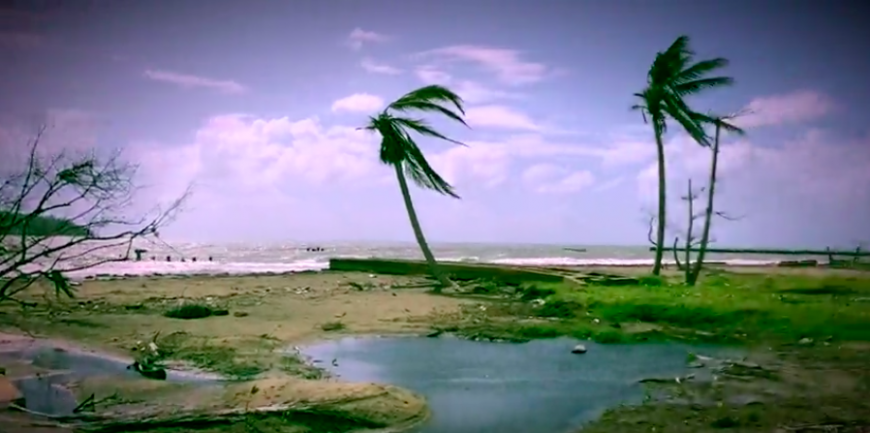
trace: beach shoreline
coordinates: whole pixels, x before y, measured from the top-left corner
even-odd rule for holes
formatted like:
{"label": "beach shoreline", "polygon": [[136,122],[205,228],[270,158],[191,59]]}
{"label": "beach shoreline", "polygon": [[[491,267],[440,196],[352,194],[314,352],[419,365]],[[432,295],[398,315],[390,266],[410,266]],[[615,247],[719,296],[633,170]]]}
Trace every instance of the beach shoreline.
{"label": "beach shoreline", "polygon": [[[314,247],[305,244],[276,243],[208,244],[185,243],[154,245],[147,243],[133,245],[141,254],[133,255],[130,251],[113,249],[99,250],[98,257],[91,254],[59,264],[58,268],[87,266],[87,262],[95,260],[111,260],[98,266],[68,273],[68,277],[79,280],[87,276],[172,274],[170,275],[202,275],[225,274],[238,275],[261,274],[279,274],[327,269],[332,258],[353,259],[422,260],[419,247],[411,243],[327,243]],[[514,266],[596,268],[598,267],[631,269],[641,267],[652,267],[653,255],[647,247],[593,246],[572,249],[556,245],[464,244],[433,244],[432,249],[437,261],[448,263],[456,262]],[[813,261],[824,267],[828,261],[828,256],[767,255],[717,253],[707,254],[705,262],[710,266],[734,268],[771,267],[783,261]],[[664,265],[674,267],[674,259],[669,252],[664,258]],[[49,263],[32,263],[31,271]],[[68,252],[75,256],[77,250]]]}
{"label": "beach shoreline", "polygon": [[[235,272],[223,270],[217,267],[213,271],[203,272],[194,270],[164,269],[147,266],[137,266],[137,262],[120,262],[123,266],[116,266],[117,271],[107,273],[107,269],[98,267],[72,273],[68,275],[71,280],[79,282],[89,280],[96,280],[178,278],[204,278],[209,277],[222,278],[231,277],[286,276],[312,273],[331,272],[328,262],[315,268],[296,270],[272,270],[266,269],[258,271],[240,270]],[[652,267],[652,260],[648,263],[609,263],[605,261],[583,264],[555,264],[547,265],[514,263],[457,261],[438,260],[443,264],[458,264],[462,265],[473,264],[488,265],[535,270],[555,270],[607,272],[616,272],[625,271],[636,274]],[[738,272],[749,272],[770,271],[775,272],[779,269],[800,269],[806,272],[830,272],[849,271],[851,269],[835,268],[821,262],[813,266],[792,267],[782,266],[779,261],[760,261],[753,263],[739,263],[715,261],[705,263],[705,269],[720,269]],[[663,261],[663,268],[666,272],[678,270],[674,262]],[[389,258],[368,257],[364,259],[383,260],[393,260]]]}

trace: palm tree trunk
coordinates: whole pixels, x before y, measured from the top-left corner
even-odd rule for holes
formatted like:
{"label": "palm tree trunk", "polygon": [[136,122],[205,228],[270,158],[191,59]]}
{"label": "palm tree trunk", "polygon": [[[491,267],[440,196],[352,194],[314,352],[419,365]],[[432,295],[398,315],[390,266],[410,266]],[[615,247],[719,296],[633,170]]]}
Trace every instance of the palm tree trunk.
{"label": "palm tree trunk", "polygon": [[442,287],[451,287],[453,284],[439,268],[435,258],[429,247],[424,235],[414,208],[407,182],[400,164],[394,164],[394,166],[404,202],[415,237],[420,248],[433,276],[437,279],[441,286],[435,287],[435,292],[440,292]]}
{"label": "palm tree trunk", "polygon": [[712,152],[713,151],[711,167],[709,178],[707,202],[705,212],[705,220],[698,254],[694,267],[687,280],[687,284],[691,286],[695,285],[701,271],[704,258],[709,241],[709,236],[712,218],[714,212],[713,208],[718,159],[719,145],[721,125],[717,122]]}
{"label": "palm tree trunk", "polygon": [[662,139],[662,131],[655,119],[653,121],[657,148],[658,166],[658,219],[655,256],[654,265],[652,272],[653,275],[660,275],[662,264],[666,223],[666,198],[665,157]]}

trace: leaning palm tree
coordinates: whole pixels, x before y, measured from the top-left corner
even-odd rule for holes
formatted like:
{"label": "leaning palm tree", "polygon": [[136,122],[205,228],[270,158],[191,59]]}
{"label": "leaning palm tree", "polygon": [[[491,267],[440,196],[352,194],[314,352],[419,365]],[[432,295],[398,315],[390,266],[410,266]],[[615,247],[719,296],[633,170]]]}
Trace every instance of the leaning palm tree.
{"label": "leaning palm tree", "polygon": [[[380,160],[383,164],[391,166],[395,171],[404,202],[415,237],[433,276],[441,283],[434,291],[440,291],[442,287],[449,287],[454,285],[440,269],[422,231],[411,197],[406,176],[409,176],[420,188],[432,190],[444,195],[459,199],[452,186],[439,175],[429,164],[417,144],[411,136],[411,132],[448,141],[460,145],[464,144],[447,137],[431,128],[424,120],[395,116],[394,112],[418,111],[439,113],[466,126],[468,126],[461,116],[464,112],[462,99],[452,91],[442,86],[432,85],[415,90],[403,96],[390,104],[381,112],[370,118],[368,124],[361,129],[377,132],[381,137]],[[449,105],[454,106],[459,113],[453,111]]]}
{"label": "leaning palm tree", "polygon": [[712,153],[712,158],[707,189],[707,201],[705,209],[705,219],[701,237],[698,255],[693,266],[687,261],[687,273],[686,284],[693,287],[697,281],[701,271],[709,240],[711,221],[714,215],[714,199],[717,176],[719,147],[721,134],[722,130],[738,135],[745,135],[745,131],[729,121],[737,117],[739,114],[723,116],[699,115],[695,112],[695,119],[705,124],[709,124],[714,126],[714,136],[711,149]]}
{"label": "leaning palm tree", "polygon": [[650,117],[657,146],[658,172],[658,206],[656,251],[653,272],[654,276],[660,274],[663,254],[666,219],[666,174],[663,136],[667,129],[666,118],[676,121],[696,142],[703,146],[710,146],[709,138],[693,110],[687,105],[684,98],[704,90],[733,84],[731,77],[704,77],[709,73],[727,65],[728,61],[724,57],[692,63],[694,54],[689,47],[689,36],[679,36],[666,51],[658,53],[648,73],[647,87],[642,91],[633,95],[640,99],[640,103],[631,108],[641,110],[645,123]]}

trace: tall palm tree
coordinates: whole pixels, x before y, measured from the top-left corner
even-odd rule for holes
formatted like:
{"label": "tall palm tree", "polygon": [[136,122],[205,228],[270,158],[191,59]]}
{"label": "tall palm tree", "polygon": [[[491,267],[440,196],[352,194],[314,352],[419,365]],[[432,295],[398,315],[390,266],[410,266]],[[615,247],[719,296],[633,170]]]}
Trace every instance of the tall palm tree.
{"label": "tall palm tree", "polygon": [[[714,198],[717,175],[720,138],[722,130],[739,135],[744,135],[745,131],[732,123],[727,122],[738,115],[722,116],[714,116],[696,115],[696,119],[705,124],[713,124],[715,131],[711,149],[712,153],[712,158],[707,189],[707,201],[705,209],[705,219],[697,258],[690,271],[687,271],[687,276],[686,281],[687,285],[692,286],[697,282],[703,263],[709,241],[711,222],[714,215]],[[687,268],[692,264],[687,262]]]}
{"label": "tall palm tree", "polygon": [[[429,164],[410,133],[415,132],[421,135],[440,139],[461,145],[463,144],[447,137],[431,128],[424,120],[395,116],[394,112],[418,111],[439,113],[466,126],[462,99],[452,91],[442,86],[434,85],[420,88],[405,95],[390,104],[381,112],[370,118],[368,124],[360,129],[378,132],[382,139],[380,149],[380,160],[383,164],[391,166],[395,171],[409,219],[416,239],[433,276],[439,281],[440,285],[435,291],[440,291],[442,287],[449,287],[453,284],[440,269],[422,231],[411,197],[406,176],[410,177],[419,187],[458,199],[460,198],[449,183],[442,178]],[[451,105],[459,112],[452,111]]]}
{"label": "tall palm tree", "polygon": [[710,146],[709,138],[693,110],[687,104],[683,98],[706,90],[733,84],[733,79],[729,77],[705,77],[710,73],[727,65],[728,61],[722,57],[693,63],[694,52],[690,49],[688,36],[679,36],[666,51],[658,53],[648,72],[647,87],[640,92],[633,95],[641,100],[633,109],[640,110],[645,122],[650,118],[656,140],[658,164],[658,208],[656,250],[653,274],[659,275],[662,261],[666,223],[666,172],[663,136],[667,129],[666,118],[676,121],[696,142],[703,146]]}

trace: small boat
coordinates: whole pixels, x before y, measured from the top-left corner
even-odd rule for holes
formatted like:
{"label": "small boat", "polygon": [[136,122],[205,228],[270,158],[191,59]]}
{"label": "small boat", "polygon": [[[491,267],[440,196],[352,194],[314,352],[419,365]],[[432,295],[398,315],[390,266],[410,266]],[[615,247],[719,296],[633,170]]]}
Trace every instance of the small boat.
{"label": "small boat", "polygon": [[126,368],[135,370],[143,376],[147,378],[158,380],[166,380],[167,374],[166,369],[157,365],[145,365],[141,364],[137,361],[133,361],[135,362]]}

